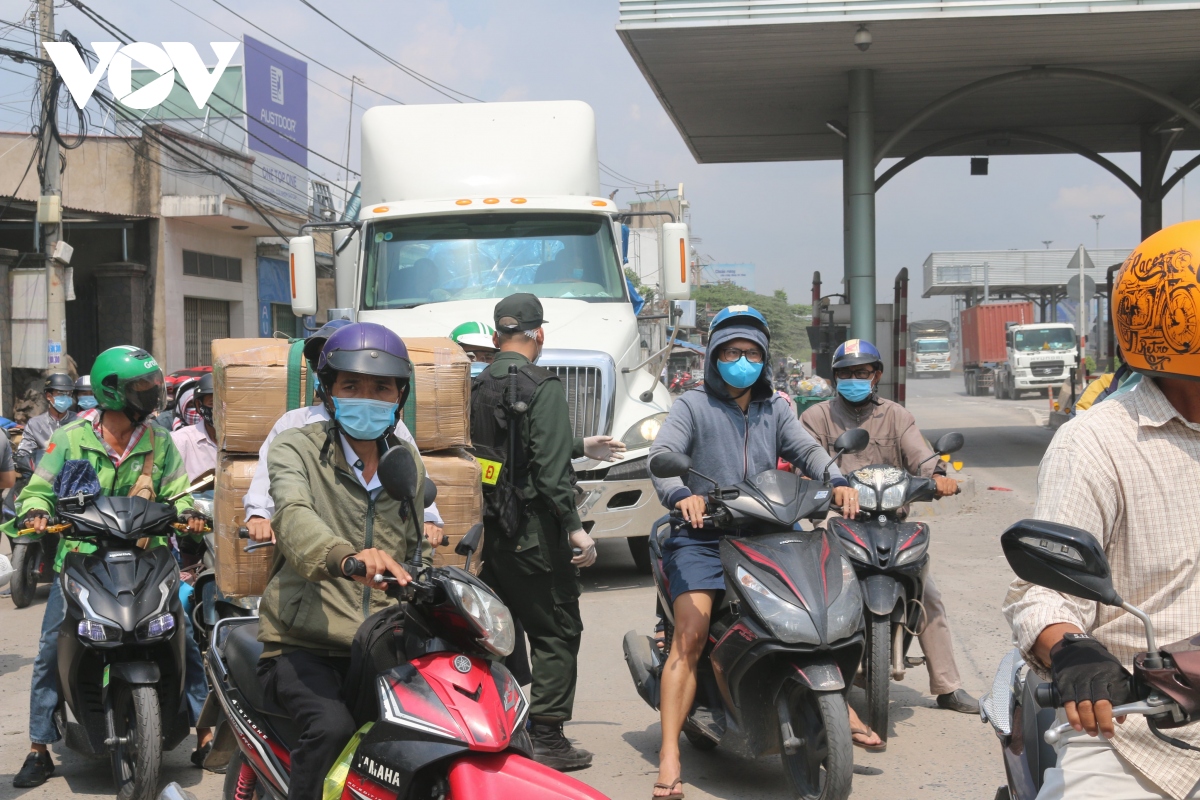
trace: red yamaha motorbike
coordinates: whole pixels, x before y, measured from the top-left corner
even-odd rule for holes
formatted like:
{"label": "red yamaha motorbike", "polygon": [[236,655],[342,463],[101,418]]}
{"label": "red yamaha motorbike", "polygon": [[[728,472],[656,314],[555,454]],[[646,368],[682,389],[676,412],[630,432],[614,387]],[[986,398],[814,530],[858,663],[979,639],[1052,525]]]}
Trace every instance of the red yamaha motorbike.
{"label": "red yamaha motorbike", "polygon": [[[493,800],[608,800],[604,795],[578,781],[531,760],[531,745],[524,728],[529,705],[519,685],[499,660],[512,651],[515,641],[513,617],[488,586],[462,568],[424,568],[418,554],[408,568],[414,579],[403,588],[393,582],[386,591],[402,605],[405,663],[377,676],[378,719],[359,730],[351,757],[334,765],[325,783],[340,782],[342,800],[467,800],[472,797]],[[256,797],[286,799],[293,748],[300,732],[284,712],[267,702],[255,670],[263,647],[257,640],[257,617],[223,619],[214,626],[207,664],[211,685],[232,728],[239,752],[227,764],[224,800],[249,800]],[[417,469],[409,451],[394,447],[381,460],[378,473],[385,490],[415,513]],[[480,544],[482,525],[477,525],[460,542],[456,551],[470,559]],[[365,575],[365,566],[351,557],[344,566],[346,578]],[[424,502],[430,504],[437,490],[426,480]]]}

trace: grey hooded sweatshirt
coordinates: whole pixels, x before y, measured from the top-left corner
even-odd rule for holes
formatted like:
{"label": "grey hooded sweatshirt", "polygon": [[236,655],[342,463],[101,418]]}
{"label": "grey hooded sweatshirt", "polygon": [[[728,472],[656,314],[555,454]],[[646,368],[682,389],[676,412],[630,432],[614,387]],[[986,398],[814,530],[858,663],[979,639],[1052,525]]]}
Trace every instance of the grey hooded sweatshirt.
{"label": "grey hooded sweatshirt", "polygon": [[[775,394],[772,388],[768,339],[761,331],[749,326],[730,326],[719,331],[710,339],[705,360],[705,375],[703,386],[686,391],[675,401],[651,448],[650,457],[662,451],[685,453],[691,457],[693,469],[724,485],[731,485],[766,470],[775,468],[780,457],[792,463],[807,477],[819,479],[829,457],[821,446],[804,428],[787,402]],[[745,414],[730,396],[717,368],[717,354],[724,344],[737,337],[757,342],[766,356],[762,373],[751,389],[751,401]],[[714,488],[708,481],[691,474],[684,478],[652,479],[661,502],[668,509],[690,494],[706,494]],[[848,485],[837,466],[830,467],[831,483],[835,486]]]}

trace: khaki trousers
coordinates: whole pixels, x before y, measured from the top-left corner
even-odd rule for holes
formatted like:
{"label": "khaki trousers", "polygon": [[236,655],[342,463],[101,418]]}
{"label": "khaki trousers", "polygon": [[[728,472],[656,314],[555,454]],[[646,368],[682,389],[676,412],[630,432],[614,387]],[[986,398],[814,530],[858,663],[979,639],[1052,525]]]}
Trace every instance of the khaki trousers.
{"label": "khaki trousers", "polygon": [[[1057,747],[1058,761],[1057,766],[1045,772],[1043,786],[1036,800],[1110,800],[1117,798],[1124,800],[1161,800],[1169,796],[1126,761],[1103,739],[1078,734],[1070,737]],[[1200,793],[1195,786],[1187,798],[1200,798]]]}
{"label": "khaki trousers", "polygon": [[929,676],[931,692],[934,696],[952,693],[962,686],[953,651],[953,645],[945,608],[941,595],[930,573],[926,579],[923,599],[927,620],[926,626],[919,639],[920,645],[926,659],[926,666]]}

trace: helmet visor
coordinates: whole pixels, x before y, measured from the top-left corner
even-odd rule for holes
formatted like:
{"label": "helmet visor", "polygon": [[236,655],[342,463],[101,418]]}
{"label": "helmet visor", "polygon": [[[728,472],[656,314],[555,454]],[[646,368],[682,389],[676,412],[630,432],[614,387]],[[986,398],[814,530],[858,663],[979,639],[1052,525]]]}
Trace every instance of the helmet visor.
{"label": "helmet visor", "polygon": [[157,370],[124,382],[123,393],[126,407],[146,417],[162,409],[165,397],[164,386],[164,378],[161,370]]}

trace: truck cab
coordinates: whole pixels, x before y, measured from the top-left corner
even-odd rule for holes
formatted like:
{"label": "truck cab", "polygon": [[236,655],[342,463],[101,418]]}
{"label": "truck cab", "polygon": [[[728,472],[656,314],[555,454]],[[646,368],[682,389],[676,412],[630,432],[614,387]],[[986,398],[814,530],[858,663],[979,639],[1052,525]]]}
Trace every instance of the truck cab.
{"label": "truck cab", "polygon": [[948,336],[919,337],[913,340],[911,347],[912,351],[912,373],[918,377],[926,375],[932,375],[936,377],[950,377],[952,364],[950,342]]}
{"label": "truck cab", "polygon": [[1070,371],[1078,366],[1078,343],[1075,328],[1069,323],[1041,323],[1043,324],[1008,325],[1005,334],[1007,361],[996,379],[995,394],[1000,399],[1018,399],[1022,393],[1060,385],[1070,377]]}
{"label": "truck cab", "polygon": [[[649,572],[648,532],[662,512],[647,469],[648,451],[671,405],[668,390],[650,370],[663,365],[646,359],[623,269],[621,223],[617,206],[600,192],[593,109],[581,102],[532,102],[371,108],[362,118],[362,202],[359,220],[334,238],[342,252],[335,260],[339,315],[385,325],[401,336],[447,336],[456,325],[473,320],[491,321],[498,299],[525,291],[541,298],[545,315],[545,348],[537,364],[557,372],[566,395],[575,437],[609,434],[627,443],[626,459],[612,464],[580,459],[574,463],[583,497],[578,508],[585,529],[595,538],[627,537],[638,567]],[[687,226],[666,222],[662,235],[665,298],[682,299],[689,293]],[[311,237],[295,237],[290,244],[295,314],[315,312],[315,287],[309,295]]]}

